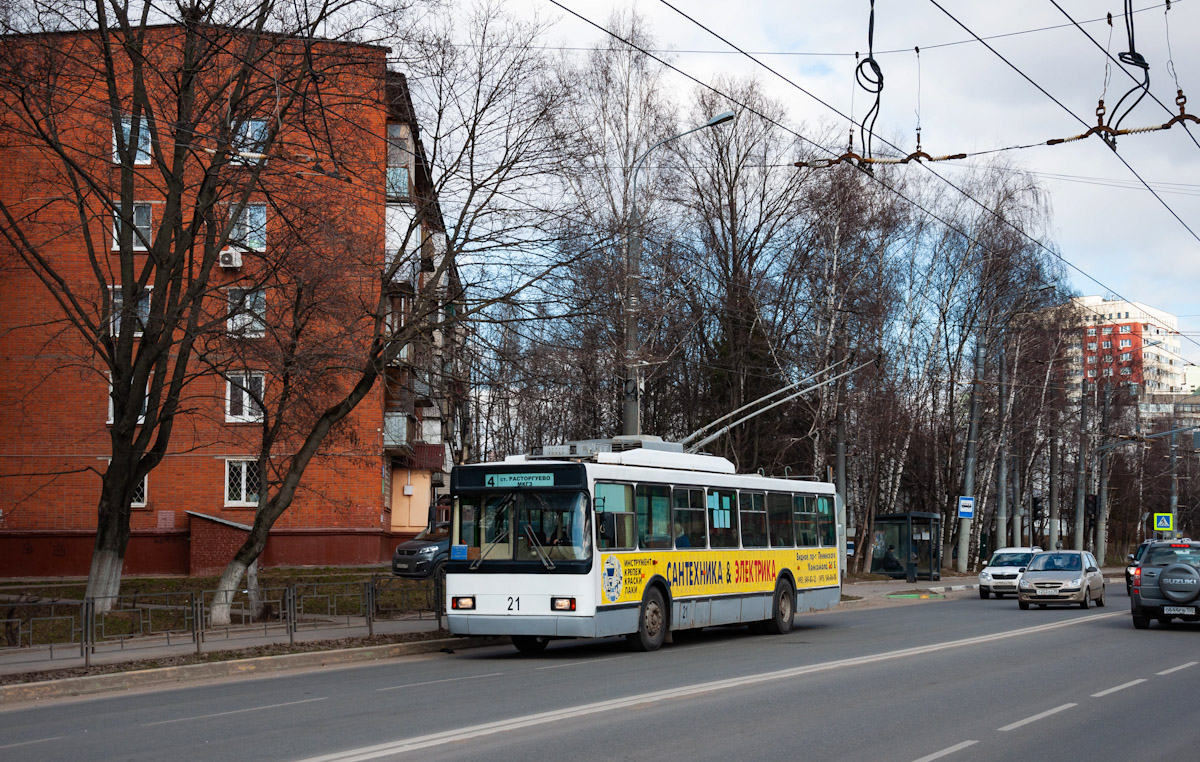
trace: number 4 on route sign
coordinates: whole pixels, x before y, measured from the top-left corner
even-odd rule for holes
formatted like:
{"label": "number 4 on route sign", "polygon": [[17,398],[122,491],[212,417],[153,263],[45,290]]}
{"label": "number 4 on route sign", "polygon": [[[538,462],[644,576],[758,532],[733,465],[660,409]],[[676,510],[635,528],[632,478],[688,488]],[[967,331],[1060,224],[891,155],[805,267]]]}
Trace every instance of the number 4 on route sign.
{"label": "number 4 on route sign", "polygon": [[974,519],[974,497],[966,496],[960,496],[958,499],[958,518],[963,519]]}
{"label": "number 4 on route sign", "polygon": [[1169,513],[1154,513],[1154,527],[1155,531],[1164,531],[1168,532],[1173,531],[1173,514]]}

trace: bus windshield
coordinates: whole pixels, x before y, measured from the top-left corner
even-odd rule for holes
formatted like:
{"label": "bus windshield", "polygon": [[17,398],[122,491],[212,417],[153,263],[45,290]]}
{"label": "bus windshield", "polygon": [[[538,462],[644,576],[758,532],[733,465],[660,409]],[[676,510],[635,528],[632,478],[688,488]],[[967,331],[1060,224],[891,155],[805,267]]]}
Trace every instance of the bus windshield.
{"label": "bus windshield", "polygon": [[456,508],[460,542],[467,546],[467,557],[475,566],[492,561],[527,561],[542,566],[546,560],[587,560],[591,553],[589,514],[587,495],[583,492],[555,492],[522,491],[460,495]]}

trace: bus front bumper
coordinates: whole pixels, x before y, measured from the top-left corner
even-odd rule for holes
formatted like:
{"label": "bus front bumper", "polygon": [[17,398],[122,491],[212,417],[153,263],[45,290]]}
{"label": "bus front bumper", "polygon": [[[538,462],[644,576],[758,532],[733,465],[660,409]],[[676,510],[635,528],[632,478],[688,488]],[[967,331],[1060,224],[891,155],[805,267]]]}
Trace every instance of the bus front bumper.
{"label": "bus front bumper", "polygon": [[553,637],[597,637],[595,618],[579,616],[572,617],[548,615],[518,616],[499,616],[476,614],[449,614],[447,618],[450,632],[456,635],[493,635],[498,636],[521,635],[531,635]]}

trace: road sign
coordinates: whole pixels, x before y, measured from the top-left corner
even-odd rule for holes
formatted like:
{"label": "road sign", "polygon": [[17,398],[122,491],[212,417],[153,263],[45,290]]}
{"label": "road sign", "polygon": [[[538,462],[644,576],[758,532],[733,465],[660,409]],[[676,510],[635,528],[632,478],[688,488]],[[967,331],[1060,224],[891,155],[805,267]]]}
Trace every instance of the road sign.
{"label": "road sign", "polygon": [[1174,531],[1173,524],[1173,514],[1169,513],[1154,513],[1154,530],[1160,532],[1169,532]]}
{"label": "road sign", "polygon": [[970,496],[960,496],[958,499],[958,518],[963,519],[974,519],[974,514],[975,498]]}

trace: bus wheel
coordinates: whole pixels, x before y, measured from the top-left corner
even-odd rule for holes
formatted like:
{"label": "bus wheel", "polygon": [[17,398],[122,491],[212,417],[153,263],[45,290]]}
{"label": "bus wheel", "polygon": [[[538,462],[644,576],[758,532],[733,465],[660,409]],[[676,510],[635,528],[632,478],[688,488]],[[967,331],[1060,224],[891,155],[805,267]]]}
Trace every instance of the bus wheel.
{"label": "bus wheel", "polygon": [[662,595],[657,588],[651,588],[646,595],[641,608],[639,618],[639,628],[637,632],[626,635],[627,642],[634,651],[653,651],[658,649],[664,641],[667,628],[667,615]]}
{"label": "bus wheel", "polygon": [[795,598],[791,585],[786,579],[778,581],[773,602],[773,617],[765,622],[765,629],[768,634],[785,634],[792,629],[795,610],[794,606]]}
{"label": "bus wheel", "polygon": [[521,636],[515,635],[510,637],[513,644],[520,653],[527,655],[538,655],[545,651],[548,644],[548,638],[539,636]]}

